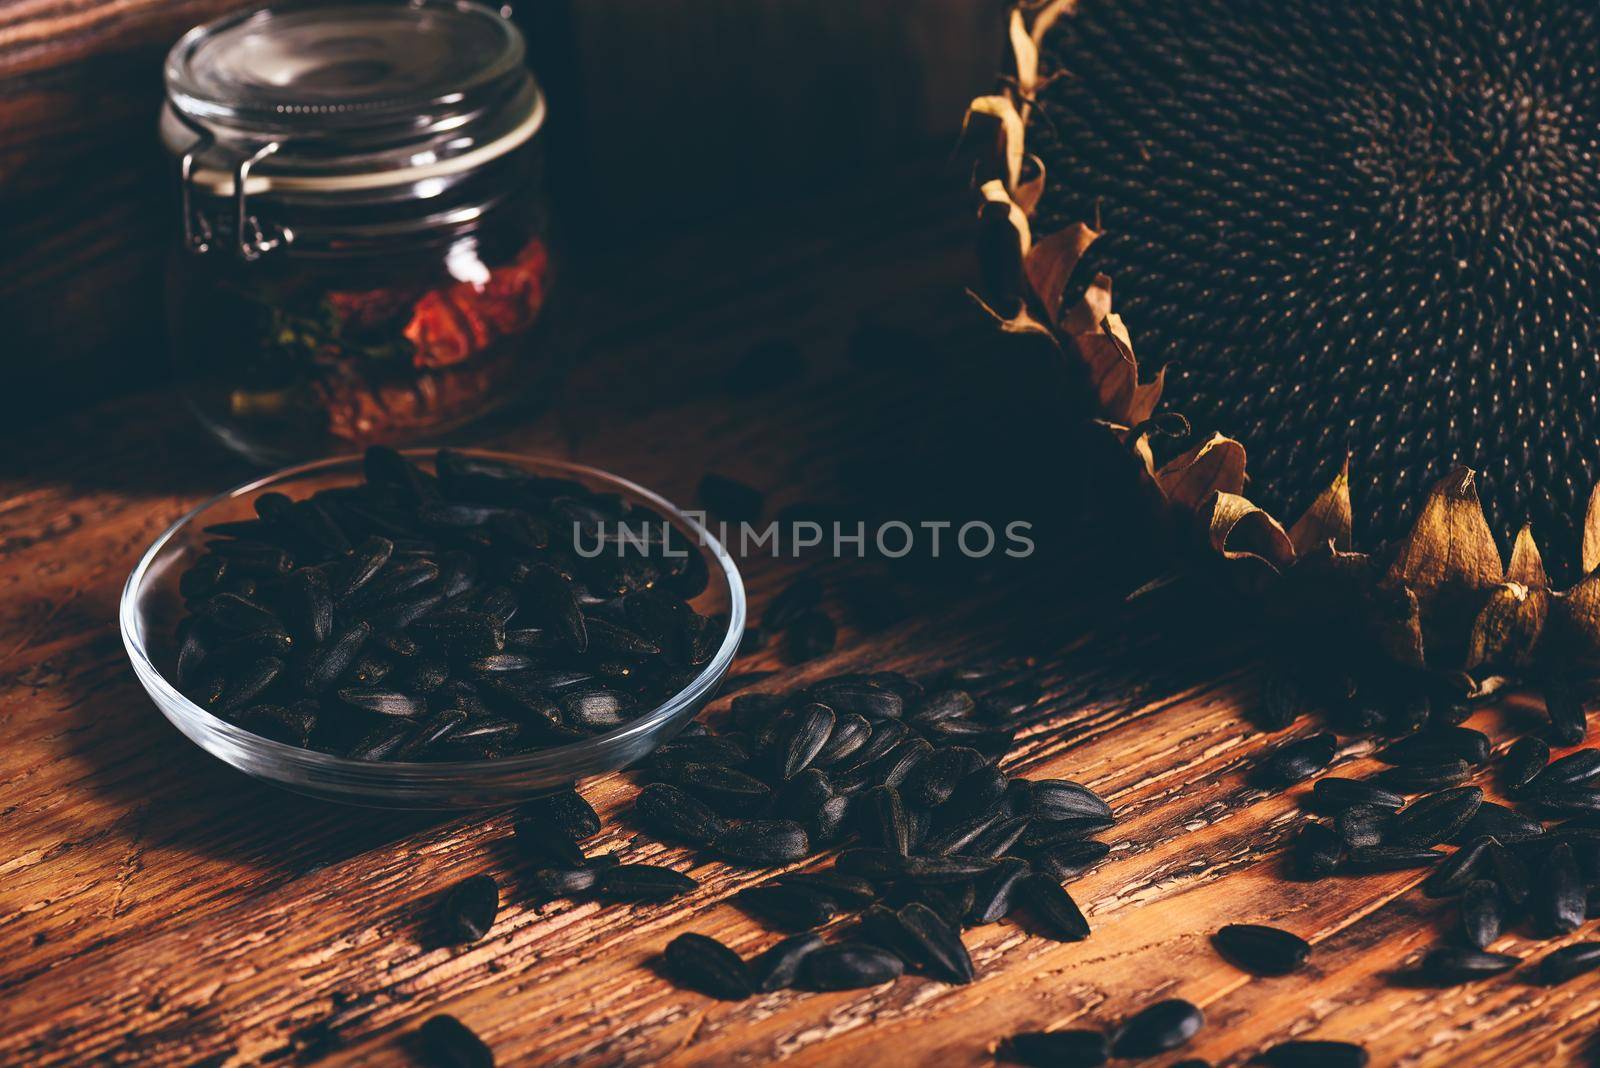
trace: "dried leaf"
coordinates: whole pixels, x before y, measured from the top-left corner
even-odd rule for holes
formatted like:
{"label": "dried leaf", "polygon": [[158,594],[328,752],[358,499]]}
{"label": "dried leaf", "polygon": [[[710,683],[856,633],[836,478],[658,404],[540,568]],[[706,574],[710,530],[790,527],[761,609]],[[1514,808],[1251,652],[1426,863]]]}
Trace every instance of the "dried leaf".
{"label": "dried leaf", "polygon": [[1416,594],[1406,586],[1391,586],[1379,590],[1373,606],[1374,612],[1372,624],[1379,647],[1393,660],[1401,665],[1420,669],[1426,665],[1419,601]]}
{"label": "dried leaf", "polygon": [[1583,574],[1588,575],[1600,567],[1600,483],[1597,483],[1591,493],[1587,506],[1581,538],[1581,550],[1580,557]]}
{"label": "dried leaf", "polygon": [[1111,313],[1111,278],[1099,273],[1084,294],[1062,320],[1062,329],[1070,336],[1097,333]]}
{"label": "dried leaf", "polygon": [[1013,8],[1009,33],[1018,85],[1021,92],[1026,95],[1031,95],[1037,82],[1039,53],[1038,46],[1030,34],[1020,8]]}
{"label": "dried leaf", "polygon": [[975,98],[971,104],[964,119],[957,150],[958,156],[974,158],[987,165],[980,176],[987,179],[997,175],[1004,179],[1006,189],[1015,188],[1019,181],[1024,149],[1024,123],[1010,96],[997,94]]}
{"label": "dried leaf", "polygon": [[1059,343],[1055,334],[1031,315],[1024,304],[1014,315],[1007,317],[983,300],[979,294],[968,289],[967,294],[983,311],[994,319],[1005,333],[1026,335],[1038,337],[1049,342],[1052,347],[1059,351]]}
{"label": "dried leaf", "polygon": [[1245,450],[1239,442],[1219,434],[1213,434],[1209,439],[1166,464],[1157,473],[1157,481],[1169,501],[1179,507],[1194,511],[1213,493],[1241,493],[1244,484]]}
{"label": "dried leaf", "polygon": [[1548,579],[1542,563],[1542,557],[1531,533],[1531,526],[1524,524],[1517,535],[1505,576],[1507,581],[1519,583],[1534,591],[1548,589]]}
{"label": "dried leaf", "polygon": [[1569,590],[1552,596],[1549,619],[1546,629],[1552,633],[1546,644],[1555,646],[1555,656],[1581,661],[1587,665],[1600,664],[1600,573],[1591,573]]}
{"label": "dried leaf", "polygon": [[1029,155],[1027,158],[1031,166],[1029,170],[1033,177],[1019,183],[1012,195],[1012,199],[1027,215],[1031,217],[1045,189],[1047,173],[1044,161],[1036,155]]}
{"label": "dried leaf", "polygon": [[1465,666],[1469,671],[1484,666],[1525,667],[1530,663],[1548,616],[1550,597],[1544,590],[1533,590],[1518,582],[1505,582],[1493,591],[1474,621]]}
{"label": "dried leaf", "polygon": [[1228,560],[1248,558],[1258,560],[1278,571],[1287,566],[1295,559],[1295,549],[1281,525],[1264,510],[1238,494],[1219,492],[1211,499],[1205,521],[1211,548]]}
{"label": "dried leaf", "polygon": [[1073,11],[1076,7],[1078,0],[1050,0],[1034,14],[1031,30],[1032,39],[1038,44],[1043,42],[1045,35],[1058,18]]}
{"label": "dried leaf", "polygon": [[1067,282],[1085,252],[1101,234],[1092,228],[1079,222],[1039,240],[1024,256],[1024,269],[1029,285],[1043,307],[1048,322],[1059,322]]}
{"label": "dried leaf", "polygon": [[1434,486],[1388,575],[1388,582],[1408,586],[1425,605],[1440,591],[1481,590],[1503,582],[1502,564],[1475,490],[1473,471],[1459,466]]}
{"label": "dried leaf", "polygon": [[1290,530],[1289,537],[1296,552],[1302,554],[1325,543],[1331,543],[1336,550],[1347,550],[1351,547],[1352,529],[1352,508],[1349,489],[1349,456],[1332,482],[1317,498]]}

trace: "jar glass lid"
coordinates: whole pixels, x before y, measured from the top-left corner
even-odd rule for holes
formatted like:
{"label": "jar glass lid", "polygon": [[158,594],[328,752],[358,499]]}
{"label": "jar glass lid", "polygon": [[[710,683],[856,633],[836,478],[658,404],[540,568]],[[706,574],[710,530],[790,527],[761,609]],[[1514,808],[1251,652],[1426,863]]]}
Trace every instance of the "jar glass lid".
{"label": "jar glass lid", "polygon": [[170,52],[166,66],[167,104],[162,117],[162,138],[175,155],[195,155],[195,184],[226,193],[239,160],[260,157],[251,170],[251,183],[282,190],[344,187],[416,180],[418,167],[448,173],[510,150],[533,134],[543,116],[543,99],[525,66],[522,34],[501,12],[470,0],[414,0],[410,3],[378,2],[276,5],[231,15],[192,30]]}

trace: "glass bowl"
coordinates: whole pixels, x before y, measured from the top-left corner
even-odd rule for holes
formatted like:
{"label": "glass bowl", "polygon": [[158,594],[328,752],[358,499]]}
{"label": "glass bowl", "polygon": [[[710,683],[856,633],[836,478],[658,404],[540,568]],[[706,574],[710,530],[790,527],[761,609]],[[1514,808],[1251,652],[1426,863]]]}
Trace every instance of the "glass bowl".
{"label": "glass bowl", "polygon": [[[208,753],[251,776],[301,794],[353,804],[396,809],[452,809],[512,804],[551,788],[633,764],[683,728],[715,694],[731,664],[746,622],[746,598],[740,574],[728,553],[703,526],[659,496],[618,476],[577,464],[481,450],[459,450],[468,455],[517,464],[533,474],[567,478],[647,508],[678,527],[705,556],[709,581],[706,590],[690,602],[701,614],[727,613],[730,625],[712,658],[687,687],[665,702],[615,730],[578,742],[494,760],[420,763],[356,761],[263,738],[218,717],[186,698],[166,675],[176,661],[175,628],[183,612],[178,577],[203,550],[206,525],[253,517],[255,498],[275,490],[298,498],[328,487],[354,484],[361,479],[361,457],[347,456],[295,466],[233,488],[199,505],[163,532],[145,552],[127,579],[119,608],[119,627],[136,675],[159,709],[186,737]],[[412,459],[431,459],[432,450],[409,450]]]}

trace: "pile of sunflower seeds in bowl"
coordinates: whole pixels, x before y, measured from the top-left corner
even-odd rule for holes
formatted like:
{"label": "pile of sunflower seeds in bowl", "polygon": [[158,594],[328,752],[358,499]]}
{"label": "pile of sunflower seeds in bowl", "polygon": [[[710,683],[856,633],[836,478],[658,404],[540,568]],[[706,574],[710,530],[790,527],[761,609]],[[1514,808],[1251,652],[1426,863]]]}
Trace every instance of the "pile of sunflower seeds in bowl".
{"label": "pile of sunflower seeds in bowl", "polygon": [[[185,696],[223,719],[272,740],[359,761],[483,760],[575,742],[613,730],[685,689],[712,657],[728,631],[726,618],[701,616],[688,602],[708,587],[706,560],[684,534],[653,512],[569,479],[540,476],[498,460],[441,449],[431,473],[389,448],[373,447],[365,453],[363,484],[323,489],[300,501],[271,491],[254,498],[255,517],[208,526],[204,552],[179,579],[188,614],[179,623],[176,681]],[[578,541],[610,537],[669,551],[582,552]]]}

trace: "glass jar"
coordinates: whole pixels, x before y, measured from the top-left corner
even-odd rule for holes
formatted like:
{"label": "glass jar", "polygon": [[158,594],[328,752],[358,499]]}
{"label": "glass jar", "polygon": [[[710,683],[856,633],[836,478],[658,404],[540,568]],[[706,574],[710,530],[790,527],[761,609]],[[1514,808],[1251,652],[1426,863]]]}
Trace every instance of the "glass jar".
{"label": "glass jar", "polygon": [[435,441],[512,401],[553,390],[559,374],[544,324],[552,273],[541,173],[542,93],[525,64],[522,35],[502,13],[469,0],[414,0],[409,3],[352,3],[272,6],[228,16],[190,31],[168,54],[161,136],[178,163],[183,225],[169,285],[170,338],[179,383],[195,412],[223,441],[260,463],[272,463],[384,443]]}

